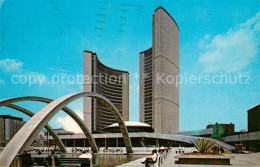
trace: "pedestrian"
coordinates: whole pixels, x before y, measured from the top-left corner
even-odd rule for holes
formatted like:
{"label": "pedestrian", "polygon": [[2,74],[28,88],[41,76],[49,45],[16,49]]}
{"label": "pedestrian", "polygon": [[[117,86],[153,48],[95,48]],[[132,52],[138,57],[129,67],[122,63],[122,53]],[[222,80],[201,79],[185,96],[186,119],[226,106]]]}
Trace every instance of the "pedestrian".
{"label": "pedestrian", "polygon": [[156,148],[154,151],[153,149],[151,156],[146,157],[145,161],[141,162],[141,163],[145,164],[145,167],[158,167],[158,156]]}
{"label": "pedestrian", "polygon": [[224,152],[224,150],[222,146],[220,149],[220,153],[223,154]]}
{"label": "pedestrian", "polygon": [[27,150],[24,150],[22,155],[17,156],[20,158],[21,158],[21,162],[23,167],[28,167],[32,165],[33,163],[32,159],[31,158],[31,154],[28,153]]}

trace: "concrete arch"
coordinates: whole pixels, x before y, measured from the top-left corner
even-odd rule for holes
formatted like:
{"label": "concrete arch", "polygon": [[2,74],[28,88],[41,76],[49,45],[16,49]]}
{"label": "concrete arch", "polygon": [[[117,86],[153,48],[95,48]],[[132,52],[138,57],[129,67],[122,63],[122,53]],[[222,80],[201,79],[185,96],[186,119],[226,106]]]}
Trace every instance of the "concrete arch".
{"label": "concrete arch", "polygon": [[[45,128],[48,132],[49,130],[50,135],[52,136],[55,141],[57,145],[58,146],[59,146],[61,152],[67,152],[67,150],[63,143],[59,137],[47,123],[45,126]],[[23,113],[31,117],[35,114],[34,113],[22,107],[12,104],[9,104],[5,106],[13,109],[14,109]]]}
{"label": "concrete arch", "polygon": [[[96,153],[98,152],[98,149],[94,139],[91,133],[83,121],[79,118],[77,114],[72,111],[72,110],[67,107],[63,107],[62,110],[68,114],[80,127],[87,138],[88,141],[92,151]],[[0,100],[0,107],[3,106],[9,105],[9,104],[22,101],[37,101],[46,103],[50,103],[54,101],[51,99],[46,98],[42,97],[34,96],[23,96],[25,97],[20,97],[10,98],[2,100]]]}
{"label": "concrete arch", "polygon": [[10,166],[10,165],[18,152],[27,148],[28,148],[34,139],[40,131],[55,114],[65,106],[69,103],[77,99],[85,96],[90,97],[98,98],[100,100],[108,107],[115,117],[115,118],[118,123],[125,142],[127,153],[133,153],[131,141],[129,137],[128,132],[124,123],[118,111],[114,105],[105,97],[96,93],[90,92],[80,92],[82,93],[77,93],[64,96],[52,102],[44,107],[33,116],[17,133],[8,144],[0,155],[0,166]]}

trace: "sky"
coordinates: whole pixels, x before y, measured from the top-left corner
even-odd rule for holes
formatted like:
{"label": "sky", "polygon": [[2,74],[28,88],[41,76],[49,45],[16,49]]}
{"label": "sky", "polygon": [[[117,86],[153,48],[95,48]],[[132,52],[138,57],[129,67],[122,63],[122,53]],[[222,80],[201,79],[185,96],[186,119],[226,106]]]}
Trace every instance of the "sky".
{"label": "sky", "polygon": [[[22,96],[41,96],[56,99],[68,94],[82,91],[82,83],[76,82],[75,76],[83,74],[83,51],[88,50],[96,52],[100,61],[107,66],[118,69],[128,71],[130,75],[130,121],[139,121],[139,52],[152,47],[152,16],[157,6],[162,6],[170,13],[177,23],[180,31],[180,76],[184,79],[180,83],[180,131],[204,129],[210,123],[234,123],[236,132],[247,128],[247,110],[260,104],[260,82],[259,75],[260,57],[259,53],[260,43],[260,0],[214,0],[210,1],[202,0],[195,1],[191,0],[176,1],[150,0],[135,1],[117,0],[102,0],[98,1],[76,0],[0,0],[0,99]],[[79,127],[61,110],[60,112],[53,117],[49,123],[54,128],[62,127],[68,130],[79,132]],[[35,113],[46,104],[38,102],[20,102],[16,104],[29,109]],[[67,105],[72,109],[82,118],[82,98]],[[0,107],[0,114],[7,114],[22,117],[26,120],[30,118],[14,110],[4,107]]]}

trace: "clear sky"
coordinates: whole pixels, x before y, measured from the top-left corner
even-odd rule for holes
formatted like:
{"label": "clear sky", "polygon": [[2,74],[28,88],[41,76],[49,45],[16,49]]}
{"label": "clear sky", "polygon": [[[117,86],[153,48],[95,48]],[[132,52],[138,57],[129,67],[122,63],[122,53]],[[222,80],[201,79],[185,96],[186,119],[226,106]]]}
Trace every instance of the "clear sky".
{"label": "clear sky", "polygon": [[[139,121],[139,77],[139,52],[152,47],[152,15],[157,6],[163,6],[172,16],[176,21],[180,30],[180,75],[189,77],[193,76],[197,79],[200,75],[203,82],[193,81],[180,83],[180,131],[204,129],[208,123],[235,123],[236,130],[247,129],[247,110],[260,103],[260,84],[259,73],[260,59],[259,55],[260,13],[260,0],[210,0],[154,1],[149,0],[132,1],[116,1],[58,0],[0,0],[0,99],[28,95],[41,96],[55,99],[67,94],[82,91],[82,84],[72,83],[72,76],[83,73],[83,50],[89,50],[96,52],[102,63],[113,68],[129,71],[130,75],[130,120]],[[55,127],[63,127],[69,130],[78,129],[63,112],[59,112],[49,123]],[[45,105],[38,102],[21,102],[18,104],[35,112]],[[4,107],[0,107],[0,114],[10,114],[14,116],[22,116],[26,121],[28,117],[14,110]],[[68,105],[82,117],[82,100],[78,100]],[[242,75],[242,82],[221,82],[220,77],[234,80]],[[64,82],[53,82],[54,76],[63,77]],[[30,86],[27,80],[29,76],[37,76],[35,83],[32,77]],[[205,81],[205,76],[211,78],[210,82]]]}

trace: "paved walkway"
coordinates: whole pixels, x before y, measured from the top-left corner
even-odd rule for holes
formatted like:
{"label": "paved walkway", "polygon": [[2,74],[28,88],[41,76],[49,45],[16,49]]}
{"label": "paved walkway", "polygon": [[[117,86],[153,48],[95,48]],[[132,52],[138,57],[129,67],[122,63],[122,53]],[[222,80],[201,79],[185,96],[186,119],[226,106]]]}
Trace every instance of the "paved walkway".
{"label": "paved walkway", "polygon": [[144,158],[146,157],[142,158],[126,163],[118,166],[116,167],[134,167],[132,166],[137,167],[144,167],[145,165],[140,162],[142,162],[146,159]]}
{"label": "paved walkway", "polygon": [[175,152],[175,150],[172,150],[172,151],[168,153],[167,158],[166,156],[164,163],[163,161],[163,165],[162,163],[160,167],[169,167],[173,166],[173,165],[175,162],[174,156],[176,155]]}
{"label": "paved walkway", "polygon": [[[227,157],[228,155],[231,159],[231,165],[185,165],[175,164],[175,161],[174,156],[176,155],[174,151],[170,152],[163,163],[160,167],[202,167],[232,167],[260,167],[260,153],[244,154],[226,154]],[[117,166],[120,167],[134,167],[132,166],[139,167],[144,167],[144,165],[140,163],[145,160],[142,158],[131,162]]]}

